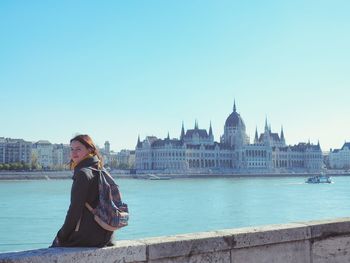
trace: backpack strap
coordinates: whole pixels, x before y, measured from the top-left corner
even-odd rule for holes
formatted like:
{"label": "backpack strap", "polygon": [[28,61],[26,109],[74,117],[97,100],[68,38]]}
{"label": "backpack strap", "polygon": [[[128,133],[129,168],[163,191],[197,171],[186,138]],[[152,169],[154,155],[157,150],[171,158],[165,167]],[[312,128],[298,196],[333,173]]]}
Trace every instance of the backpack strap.
{"label": "backpack strap", "polygon": [[81,216],[75,228],[75,232],[78,232],[80,228],[81,218]]}
{"label": "backpack strap", "polygon": [[99,169],[91,167],[86,167],[89,169],[93,171],[99,172],[100,174],[103,173],[108,174],[106,175],[111,176],[107,170],[103,167],[102,169]]}
{"label": "backpack strap", "polygon": [[[85,202],[85,207],[93,214],[94,214],[93,211],[94,210],[88,202]],[[101,174],[102,170],[96,168],[90,167],[86,167],[89,169],[93,171],[99,172],[101,176]]]}
{"label": "backpack strap", "polygon": [[[89,169],[93,171],[99,172],[99,173],[101,176],[103,172],[104,173],[109,176],[111,177],[108,172],[105,168],[99,169],[91,167],[86,167]],[[94,210],[88,202],[85,202],[85,208],[86,206],[88,210],[93,214],[94,214],[94,213],[93,209]],[[80,222],[79,223],[80,225]]]}
{"label": "backpack strap", "polygon": [[86,202],[85,205],[91,213],[92,211],[93,213],[93,208],[89,205],[90,204]]}

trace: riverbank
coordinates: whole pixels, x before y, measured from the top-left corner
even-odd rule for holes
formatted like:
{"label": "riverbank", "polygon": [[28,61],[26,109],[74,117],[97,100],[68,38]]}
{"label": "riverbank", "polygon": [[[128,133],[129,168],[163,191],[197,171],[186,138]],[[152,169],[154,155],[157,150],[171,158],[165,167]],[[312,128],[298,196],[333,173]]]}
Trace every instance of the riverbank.
{"label": "riverbank", "polygon": [[[166,179],[192,179],[199,178],[197,179],[210,178],[260,178],[293,177],[304,177],[302,178],[309,177],[318,175],[320,174],[312,173],[305,173],[295,174],[291,173],[285,174],[278,173],[280,174],[256,174],[248,173],[250,174],[245,174],[241,173],[243,174],[188,174],[184,175],[174,174],[157,174],[155,179],[153,174],[149,175],[145,174],[141,175],[133,175],[132,178],[137,179],[163,180]],[[350,176],[350,174],[332,174],[329,176]],[[127,177],[130,178],[130,176]]]}
{"label": "riverbank", "polygon": [[[169,179],[202,178],[229,178],[252,177],[308,177],[318,175],[318,173],[294,173],[251,173],[212,173],[208,174],[204,173],[193,173],[181,174],[175,173],[153,174],[149,173],[139,174],[131,174],[115,172],[112,171],[111,173],[114,178],[144,179],[149,179],[154,176],[160,179],[164,179],[165,178]],[[0,171],[0,180],[39,180],[72,179],[72,171]],[[333,176],[350,176],[350,172],[328,171],[326,175]]]}
{"label": "riverbank", "polygon": [[[74,172],[70,171],[14,171],[16,172],[8,171],[3,171],[1,172],[0,173],[0,180],[48,180],[71,179]],[[121,174],[117,173],[119,174],[112,174],[113,177],[118,178],[131,178],[133,177],[129,174]]]}
{"label": "riverbank", "polygon": [[47,179],[67,179],[72,177],[72,172],[70,171],[3,171],[1,172],[0,173],[0,180],[40,180]]}

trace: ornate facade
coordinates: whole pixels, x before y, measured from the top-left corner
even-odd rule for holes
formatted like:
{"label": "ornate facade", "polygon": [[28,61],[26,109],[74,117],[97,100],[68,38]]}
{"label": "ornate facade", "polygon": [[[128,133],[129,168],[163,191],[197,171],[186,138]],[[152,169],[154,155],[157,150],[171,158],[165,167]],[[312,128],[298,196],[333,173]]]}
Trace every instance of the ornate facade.
{"label": "ornate facade", "polygon": [[350,142],[345,142],[341,149],[336,149],[332,150],[329,154],[329,162],[330,168],[335,169],[350,169]]}
{"label": "ornate facade", "polygon": [[266,120],[264,132],[259,135],[256,129],[254,141],[255,142],[251,143],[246,133],[246,128],[243,119],[237,111],[234,103],[233,110],[226,120],[224,127],[224,134],[220,137],[220,141],[215,143],[211,123],[209,127],[209,132],[205,129],[200,129],[195,121],[194,129],[190,129],[185,132],[184,124],[182,124],[180,137],[175,139],[170,139],[170,136],[164,139],[159,139],[154,136],[148,136],[142,141],[138,138],[135,153],[135,167],[140,172],[145,171],[181,173],[194,173],[257,172],[312,171],[320,170],[322,166],[322,152],[319,143],[315,145],[308,143],[302,143],[292,146],[287,146],[285,140],[283,127],[280,134],[272,132]]}

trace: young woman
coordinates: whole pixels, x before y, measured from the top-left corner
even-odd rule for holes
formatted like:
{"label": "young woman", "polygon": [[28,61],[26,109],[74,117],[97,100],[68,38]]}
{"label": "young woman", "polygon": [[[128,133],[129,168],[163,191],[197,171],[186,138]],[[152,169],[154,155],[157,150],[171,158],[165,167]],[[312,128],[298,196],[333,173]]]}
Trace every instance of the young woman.
{"label": "young woman", "polygon": [[85,203],[89,203],[93,208],[97,206],[99,197],[98,186],[98,173],[88,168],[101,169],[103,165],[102,159],[92,139],[87,135],[79,135],[70,140],[71,153],[70,154],[71,159],[70,164],[71,169],[74,170],[73,181],[71,192],[71,202],[64,223],[53,242],[52,247],[62,246],[63,247],[72,247],[76,246],[85,247],[101,247],[114,244],[111,242],[113,232],[104,229],[97,224],[92,213],[86,208]]}

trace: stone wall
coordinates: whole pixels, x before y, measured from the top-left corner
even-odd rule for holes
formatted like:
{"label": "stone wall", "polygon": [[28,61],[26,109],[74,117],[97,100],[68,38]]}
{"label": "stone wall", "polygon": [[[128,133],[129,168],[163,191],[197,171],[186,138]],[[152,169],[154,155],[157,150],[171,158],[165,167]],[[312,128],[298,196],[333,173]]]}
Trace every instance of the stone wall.
{"label": "stone wall", "polygon": [[118,241],[116,246],[98,249],[94,248],[53,248],[0,254],[0,262],[4,263],[15,262],[54,262],[58,263],[73,262],[85,263],[94,262],[114,263],[121,262],[150,262],[154,263],[211,262],[254,263],[252,262],[271,263],[279,262],[286,263],[327,263],[350,262],[350,218],[339,218],[341,219],[272,225],[222,230],[200,233],[143,239],[131,241]]}

